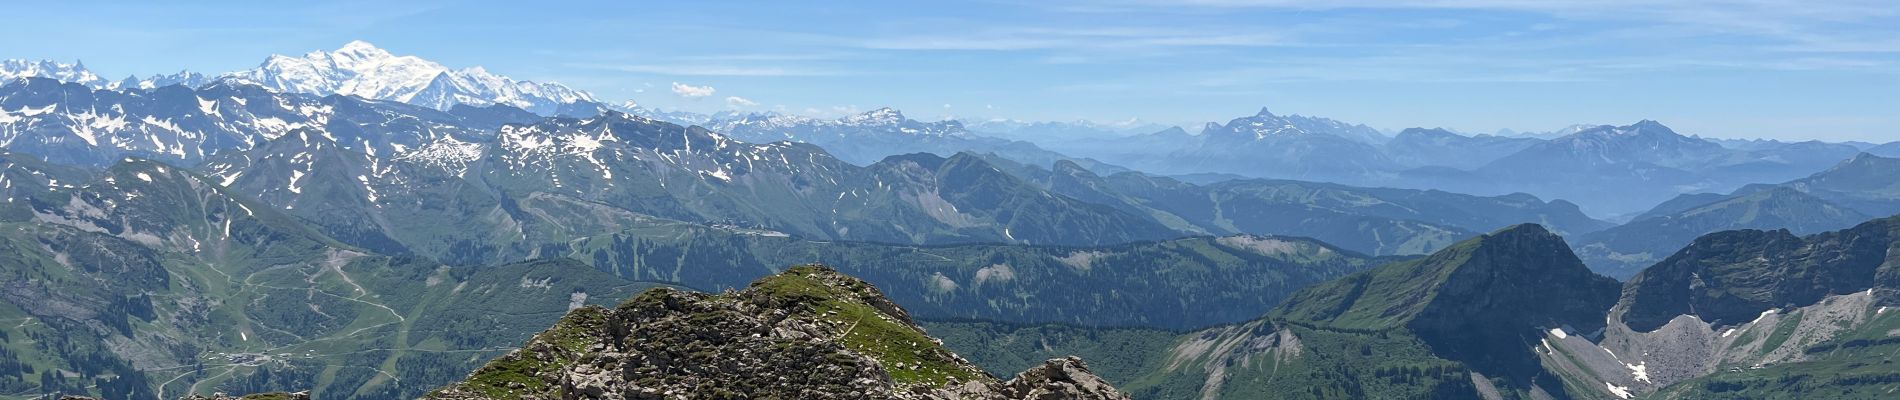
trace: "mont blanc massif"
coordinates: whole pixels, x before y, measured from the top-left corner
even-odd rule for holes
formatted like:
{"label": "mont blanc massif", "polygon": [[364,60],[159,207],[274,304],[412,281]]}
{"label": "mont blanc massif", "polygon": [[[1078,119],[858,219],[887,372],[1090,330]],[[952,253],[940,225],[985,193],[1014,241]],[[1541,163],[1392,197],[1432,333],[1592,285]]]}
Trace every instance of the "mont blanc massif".
{"label": "mont blanc massif", "polygon": [[1900,143],[1715,139],[1677,131],[1661,120],[1607,121],[1546,131],[1475,134],[1435,128],[1390,129],[1266,109],[1191,128],[1155,124],[916,118],[889,107],[822,116],[783,111],[697,113],[613,100],[558,83],[510,78],[478,67],[455,68],[354,40],[334,50],[269,56],[249,70],[105,78],[76,63],[8,59],[0,67],[0,364],[0,398],[499,399],[1262,399],[1524,399],[1897,398],[1900,384],[1900,284]]}

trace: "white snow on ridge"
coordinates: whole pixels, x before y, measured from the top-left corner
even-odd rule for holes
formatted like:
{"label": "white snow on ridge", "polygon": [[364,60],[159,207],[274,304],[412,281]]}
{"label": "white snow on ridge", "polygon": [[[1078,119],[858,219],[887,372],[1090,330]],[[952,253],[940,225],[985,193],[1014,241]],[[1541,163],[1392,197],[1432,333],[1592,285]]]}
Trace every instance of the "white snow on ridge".
{"label": "white snow on ridge", "polygon": [[591,94],[558,84],[516,80],[493,74],[480,67],[452,70],[440,64],[414,56],[397,56],[364,41],[353,41],[332,52],[314,51],[300,57],[272,56],[256,68],[226,75],[281,91],[322,95],[333,94],[354,95],[372,99],[402,102],[446,110],[457,104],[476,105],[505,104],[544,114],[550,113],[561,105],[594,100]]}
{"label": "white snow on ridge", "polygon": [[81,63],[70,64],[50,61],[32,61],[17,59],[0,60],[0,81],[9,81],[16,79],[31,77],[37,77],[53,79],[63,82],[72,82],[94,87],[102,87],[107,84],[106,80],[90,71]]}
{"label": "white snow on ridge", "polygon": [[46,106],[38,109],[25,106],[18,110],[11,112],[7,111],[3,108],[0,108],[0,124],[8,124],[18,122],[28,118],[50,113],[57,108],[57,104],[50,104]]}
{"label": "white snow on ridge", "polygon": [[288,184],[288,190],[296,194],[301,194],[301,189],[298,182],[305,176],[305,172],[298,170],[291,170],[291,177]]}
{"label": "white snow on ridge", "polygon": [[1611,393],[1619,398],[1626,399],[1633,398],[1633,395],[1627,387],[1618,386],[1611,383],[1605,382],[1608,387],[1608,389]]}
{"label": "white snow on ridge", "polygon": [[1760,313],[1757,319],[1750,322],[1751,325],[1760,322],[1764,318],[1768,317],[1769,315],[1776,314],[1778,310],[1771,308]]}
{"label": "white snow on ridge", "polygon": [[466,166],[481,156],[484,146],[479,143],[462,142],[452,137],[445,136],[441,139],[421,145],[413,151],[402,152],[400,148],[395,160],[410,161],[439,168],[453,172],[459,176],[466,171]]}
{"label": "white snow on ridge", "polygon": [[80,63],[69,64],[47,60],[37,61],[11,59],[0,61],[0,81],[32,77],[46,78],[68,83],[75,83],[95,89],[149,89],[177,84],[192,86],[198,86],[210,80],[203,75],[186,71],[168,75],[154,75],[143,79],[132,77],[118,81],[110,81],[92,72]]}

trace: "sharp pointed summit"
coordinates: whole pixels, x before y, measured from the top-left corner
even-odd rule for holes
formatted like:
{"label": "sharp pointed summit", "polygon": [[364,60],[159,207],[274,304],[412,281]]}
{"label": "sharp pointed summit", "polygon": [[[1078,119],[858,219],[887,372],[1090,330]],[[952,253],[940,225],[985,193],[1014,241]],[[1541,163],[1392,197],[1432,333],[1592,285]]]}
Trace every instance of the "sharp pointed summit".
{"label": "sharp pointed summit", "polygon": [[69,64],[48,60],[34,61],[19,59],[0,60],[0,81],[9,81],[23,78],[36,77],[53,79],[65,82],[77,83],[97,88],[108,86],[110,82],[88,70],[81,62]]}

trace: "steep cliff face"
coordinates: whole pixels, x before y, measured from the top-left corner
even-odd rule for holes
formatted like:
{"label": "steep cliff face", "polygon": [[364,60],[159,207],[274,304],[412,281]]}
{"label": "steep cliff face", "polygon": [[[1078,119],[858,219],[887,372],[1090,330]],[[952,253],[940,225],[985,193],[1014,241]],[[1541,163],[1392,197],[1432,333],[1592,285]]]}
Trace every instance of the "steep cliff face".
{"label": "steep cliff face", "polygon": [[1900,377],[1888,359],[1900,346],[1900,314],[1889,314],[1900,287],[1900,216],[1869,221],[1849,229],[1799,237],[1787,231],[1738,230],[1704,235],[1662,262],[1639,273],[1625,285],[1619,303],[1607,314],[1607,326],[1600,337],[1546,336],[1543,351],[1546,367],[1572,381],[1587,382],[1615,397],[1654,395],[1661,398],[1886,398],[1900,388]]}
{"label": "steep cliff face", "polygon": [[520,349],[489,363],[461,382],[429,394],[432,399],[687,398],[1068,399],[1125,399],[1124,395],[1088,371],[1079,359],[1054,359],[1003,382],[942,347],[909,318],[908,313],[866,283],[821,266],[803,266],[757,281],[745,290],[715,295],[664,289],[647,291],[611,309],[590,306],[575,310]]}
{"label": "steep cliff face", "polygon": [[1637,331],[1652,331],[1680,315],[1694,315],[1714,325],[1735,325],[1755,319],[1761,312],[1779,307],[1812,305],[1827,296],[1846,294],[1873,288],[1892,288],[1900,278],[1900,267],[1890,260],[1900,233],[1900,218],[1885,218],[1864,223],[1849,229],[1800,238],[1786,230],[1774,231],[1744,230],[1722,232],[1704,236],[1669,258],[1633,277],[1624,293],[1621,320]]}
{"label": "steep cliff face", "polygon": [[1488,376],[1509,378],[1513,383],[1528,386],[1537,382],[1558,390],[1539,369],[1534,347],[1540,334],[1554,328],[1588,333],[1603,328],[1602,315],[1614,304],[1619,285],[1614,279],[1594,274],[1570,250],[1562,238],[1535,225],[1520,225],[1473,239],[1475,245],[1457,250],[1469,252],[1461,261],[1449,263],[1444,280],[1436,286],[1436,294],[1406,326],[1421,337],[1439,356],[1461,362]]}

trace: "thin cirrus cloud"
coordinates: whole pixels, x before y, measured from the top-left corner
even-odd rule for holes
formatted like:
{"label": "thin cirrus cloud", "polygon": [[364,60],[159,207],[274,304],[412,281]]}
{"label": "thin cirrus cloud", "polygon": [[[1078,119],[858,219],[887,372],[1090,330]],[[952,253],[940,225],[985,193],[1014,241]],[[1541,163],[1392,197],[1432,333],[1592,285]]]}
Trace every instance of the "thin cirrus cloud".
{"label": "thin cirrus cloud", "polygon": [[623,72],[679,76],[726,76],[759,77],[824,76],[842,75],[843,71],[837,71],[796,67],[723,65],[713,64],[617,64],[577,63],[568,65],[569,67]]}
{"label": "thin cirrus cloud", "polygon": [[697,99],[707,97],[713,95],[717,89],[710,86],[697,86],[675,82],[671,82],[671,91],[678,96],[690,99]]}
{"label": "thin cirrus cloud", "polygon": [[1100,13],[1163,12],[1190,13],[1245,9],[1290,10],[1466,10],[1511,12],[1546,15],[1560,19],[1584,21],[1642,21],[1655,22],[1712,33],[1741,34],[1792,40],[1819,35],[1830,36],[1827,32],[1843,24],[1870,23],[1877,26],[1886,24],[1882,19],[1900,16],[1900,10],[1887,0],[1719,0],[1697,1],[1658,0],[1349,0],[1327,1],[1303,0],[1125,0],[1106,3],[1052,2],[1055,9],[1079,12]]}
{"label": "thin cirrus cloud", "polygon": [[724,99],[729,106],[735,108],[748,108],[760,105],[757,102],[746,98],[735,96],[730,96]]}
{"label": "thin cirrus cloud", "polygon": [[1180,47],[1254,47],[1295,45],[1282,34],[1255,30],[1234,30],[1224,31],[1202,27],[1196,29],[1152,28],[1086,28],[1066,29],[1044,28],[999,28],[973,34],[962,32],[903,36],[857,41],[857,45],[862,48],[876,50],[990,50],[995,51],[1085,49],[1118,49]]}

